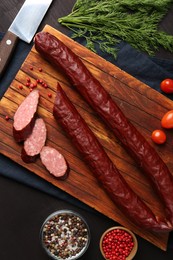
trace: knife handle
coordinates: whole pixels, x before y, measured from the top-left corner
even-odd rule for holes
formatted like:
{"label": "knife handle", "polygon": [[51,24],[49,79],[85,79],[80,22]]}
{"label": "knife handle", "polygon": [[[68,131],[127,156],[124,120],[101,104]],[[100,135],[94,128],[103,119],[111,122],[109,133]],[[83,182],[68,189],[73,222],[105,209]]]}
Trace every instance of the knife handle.
{"label": "knife handle", "polygon": [[7,31],[7,32],[3,38],[0,44],[0,77],[1,77],[7,65],[14,50],[16,46],[18,39],[18,37],[16,35],[9,31]]}

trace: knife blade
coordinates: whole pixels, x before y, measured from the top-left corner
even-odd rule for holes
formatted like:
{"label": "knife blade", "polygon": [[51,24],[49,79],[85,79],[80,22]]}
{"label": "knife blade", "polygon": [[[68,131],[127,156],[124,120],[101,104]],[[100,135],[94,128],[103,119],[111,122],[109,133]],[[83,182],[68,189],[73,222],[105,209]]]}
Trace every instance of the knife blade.
{"label": "knife blade", "polygon": [[20,39],[28,43],[30,43],[34,36],[41,22],[49,7],[53,0],[26,0],[9,28],[2,40],[0,44],[0,77],[2,76],[7,66],[7,65],[19,39]]}

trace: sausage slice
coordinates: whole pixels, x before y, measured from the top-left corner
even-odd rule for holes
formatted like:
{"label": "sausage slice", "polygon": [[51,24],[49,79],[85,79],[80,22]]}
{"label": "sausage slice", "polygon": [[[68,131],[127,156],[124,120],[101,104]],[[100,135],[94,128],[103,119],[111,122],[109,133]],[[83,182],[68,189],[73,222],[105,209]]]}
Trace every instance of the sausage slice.
{"label": "sausage slice", "polygon": [[20,105],[14,115],[13,132],[14,139],[18,142],[24,141],[31,133],[34,126],[39,99],[39,91],[37,90],[33,90],[24,100]]}
{"label": "sausage slice", "polygon": [[68,167],[65,159],[61,153],[57,150],[54,148],[48,146],[44,146],[41,151],[40,153],[40,157],[43,164],[46,167],[50,174],[51,174],[58,178],[63,179],[63,180],[67,178],[68,174]]}
{"label": "sausage slice", "polygon": [[24,162],[28,163],[33,162],[35,162],[38,155],[45,144],[47,135],[47,131],[45,123],[43,119],[41,118],[37,118],[34,125],[32,132],[29,136],[24,142],[24,146],[22,150],[21,156]]}

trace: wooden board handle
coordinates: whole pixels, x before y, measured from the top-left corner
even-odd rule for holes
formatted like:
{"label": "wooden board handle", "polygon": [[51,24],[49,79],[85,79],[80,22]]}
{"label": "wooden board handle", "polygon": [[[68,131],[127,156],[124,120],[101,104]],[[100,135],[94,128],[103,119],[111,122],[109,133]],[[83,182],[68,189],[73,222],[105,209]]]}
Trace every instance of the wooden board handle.
{"label": "wooden board handle", "polygon": [[0,78],[1,78],[5,69],[6,68],[12,54],[16,46],[18,39],[18,37],[16,35],[9,31],[7,31],[7,32],[3,38],[0,44]]}

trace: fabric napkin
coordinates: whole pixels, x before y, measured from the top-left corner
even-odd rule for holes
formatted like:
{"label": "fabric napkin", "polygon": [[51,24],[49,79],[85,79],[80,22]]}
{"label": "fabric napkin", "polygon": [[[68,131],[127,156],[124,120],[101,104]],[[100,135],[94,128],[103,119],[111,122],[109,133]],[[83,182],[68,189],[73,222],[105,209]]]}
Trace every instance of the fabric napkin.
{"label": "fabric napkin", "polygon": [[[108,55],[98,50],[98,54],[104,58],[138,79],[145,83],[154,89],[160,92],[160,83],[163,79],[168,78],[173,78],[173,61],[169,60],[163,60],[151,57],[136,50],[126,43],[125,42],[121,42],[118,47],[119,47],[119,51],[117,61]],[[45,181],[31,172],[17,164],[1,154],[0,155],[0,173],[1,175],[30,186],[34,188],[38,189],[49,194],[72,203],[89,211],[92,211],[92,209],[82,203],[59,189],[55,187],[51,184]],[[25,59],[32,47],[33,43],[29,45],[21,41],[19,41],[15,52],[3,78],[0,79],[0,98],[2,98],[5,92],[14,78],[21,65]],[[170,245],[168,246],[173,246],[173,239],[171,238],[172,234],[171,233],[170,240]],[[78,40],[79,43],[84,44],[86,43],[84,41]],[[0,33],[0,41],[2,38],[4,34]],[[171,99],[173,99],[173,95],[167,96]]]}

